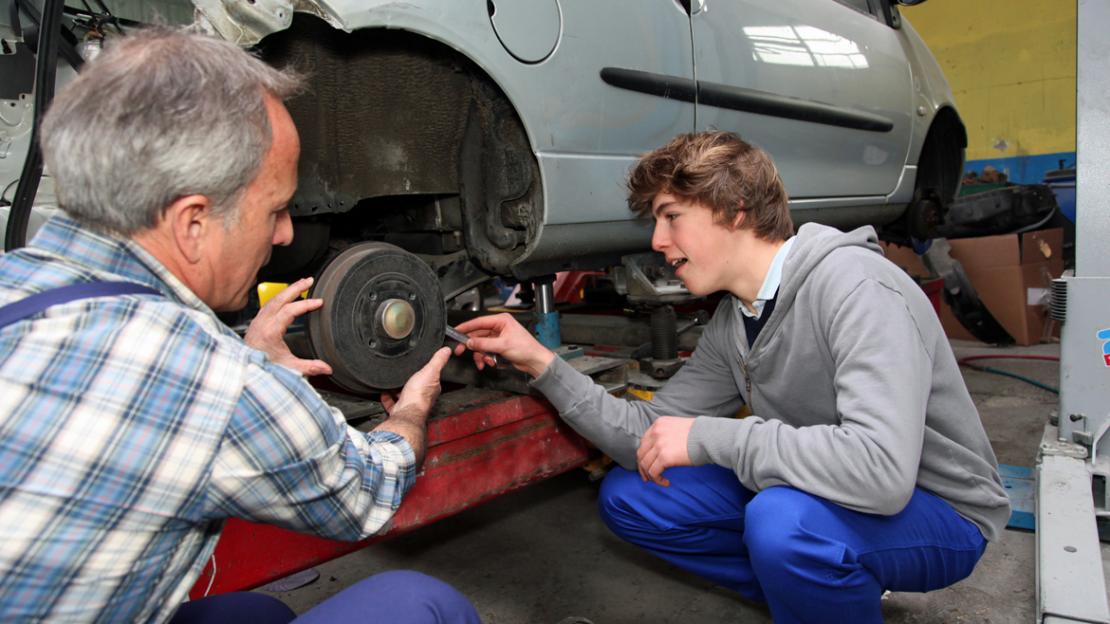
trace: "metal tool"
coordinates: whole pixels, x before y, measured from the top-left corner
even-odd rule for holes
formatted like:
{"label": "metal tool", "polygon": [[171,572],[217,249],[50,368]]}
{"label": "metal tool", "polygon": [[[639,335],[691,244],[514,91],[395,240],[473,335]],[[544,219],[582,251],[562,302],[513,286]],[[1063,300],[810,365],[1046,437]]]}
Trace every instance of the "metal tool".
{"label": "metal tool", "polygon": [[[465,346],[469,338],[468,335],[447,324],[445,327],[445,333],[447,337]],[[498,362],[497,356],[492,354],[487,354],[475,351],[479,355],[492,359],[494,367]]]}

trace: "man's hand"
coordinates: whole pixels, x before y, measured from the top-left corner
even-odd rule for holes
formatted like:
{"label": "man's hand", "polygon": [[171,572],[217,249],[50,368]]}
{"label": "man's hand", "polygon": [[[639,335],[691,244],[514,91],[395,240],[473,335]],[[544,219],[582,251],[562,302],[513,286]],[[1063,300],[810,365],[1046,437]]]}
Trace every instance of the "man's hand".
{"label": "man's hand", "polygon": [[[556,355],[538,342],[533,335],[522,326],[508,313],[494,315],[476,318],[463,323],[456,328],[470,337],[465,347],[475,351],[474,357],[476,365],[479,370],[494,363],[487,357],[483,357],[480,353],[495,354],[507,360],[516,368],[536,378],[544,372]],[[462,344],[454,348],[457,356],[464,351]]]}
{"label": "man's hand", "polygon": [[688,437],[695,419],[686,417],[663,416],[658,418],[643,435],[637,454],[637,463],[639,472],[644,481],[650,480],[666,488],[671,482],[661,475],[665,469],[674,466],[687,466],[691,465],[687,447]]}
{"label": "man's hand", "polygon": [[297,371],[307,376],[332,374],[332,368],[322,360],[307,360],[296,357],[289,349],[284,339],[287,329],[296,318],[306,313],[320,308],[323,304],[323,299],[299,299],[300,294],[308,289],[312,284],[313,278],[307,277],[295,282],[271,298],[251,322],[244,337],[244,341],[250,346],[267,354],[272,361]]}
{"label": "man's hand", "polygon": [[416,456],[417,466],[423,461],[426,443],[425,424],[431,409],[441,391],[440,374],[451,355],[451,350],[445,347],[438,350],[426,365],[411,376],[399,394],[382,393],[381,402],[390,417],[376,427],[375,430],[391,431],[404,437],[411,445]]}

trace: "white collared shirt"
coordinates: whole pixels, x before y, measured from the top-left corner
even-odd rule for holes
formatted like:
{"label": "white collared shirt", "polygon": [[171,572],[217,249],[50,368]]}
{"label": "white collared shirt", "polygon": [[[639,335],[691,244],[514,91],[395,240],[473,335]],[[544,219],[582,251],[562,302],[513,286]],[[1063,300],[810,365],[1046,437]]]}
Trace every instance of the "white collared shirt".
{"label": "white collared shirt", "polygon": [[738,305],[742,314],[750,318],[760,320],[766,301],[774,298],[781,283],[783,265],[791,247],[797,237],[790,237],[780,248],[776,253],[769,268],[762,285],[752,305],[754,313],[741,301]]}

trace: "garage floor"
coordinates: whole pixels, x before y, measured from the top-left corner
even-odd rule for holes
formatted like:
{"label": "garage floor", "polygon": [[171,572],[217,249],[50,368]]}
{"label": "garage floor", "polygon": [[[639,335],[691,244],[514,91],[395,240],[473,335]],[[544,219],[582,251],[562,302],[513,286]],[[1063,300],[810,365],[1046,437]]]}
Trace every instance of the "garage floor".
{"label": "garage floor", "polygon": [[[656,559],[612,536],[596,516],[595,505],[597,486],[578,470],[501,498],[408,535],[351,554],[318,567],[319,580],[297,590],[275,594],[300,613],[361,578],[385,570],[405,568],[423,571],[451,584],[470,597],[486,624],[555,624],[571,616],[585,617],[596,624],[734,622],[771,622],[767,609],[742,601],[733,594]],[[884,614],[888,623],[1032,622],[1035,617],[1035,542],[1031,532],[1007,530],[1000,541],[991,545],[973,575],[956,586],[927,594],[894,594],[884,601]],[[1045,420],[1056,405],[1056,396],[1019,380],[965,369],[965,376],[1001,463],[1032,467]],[[1056,362],[1008,360],[986,363],[1058,387],[1058,368]],[[975,343],[954,342],[957,357],[982,353],[1059,355],[1058,344],[998,349]],[[1103,565],[1110,561],[1110,545],[1103,544]]]}

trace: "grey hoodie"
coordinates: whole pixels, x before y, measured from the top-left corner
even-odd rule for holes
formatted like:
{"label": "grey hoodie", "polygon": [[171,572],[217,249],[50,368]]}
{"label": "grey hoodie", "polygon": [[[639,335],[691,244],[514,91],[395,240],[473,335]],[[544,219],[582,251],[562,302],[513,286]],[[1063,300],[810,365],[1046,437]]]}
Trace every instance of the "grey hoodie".
{"label": "grey hoodie", "polygon": [[[935,311],[919,287],[897,266],[883,258],[873,227],[863,227],[847,234],[819,224],[802,225],[786,260],[774,309],[754,344],[748,345],[736,298],[724,297],[689,361],[650,402],[618,400],[558,358],[534,383],[573,428],[628,469],[635,470],[635,456],[642,434],[661,415],[696,417],[687,443],[694,465],[711,463],[732,468],[743,485],[756,492],[775,485],[789,485],[857,511],[891,516],[904,508],[916,485],[939,496],[979,527],[988,540],[996,539],[1011,513],[992,449]],[[741,419],[731,418],[745,402],[755,415]]]}

